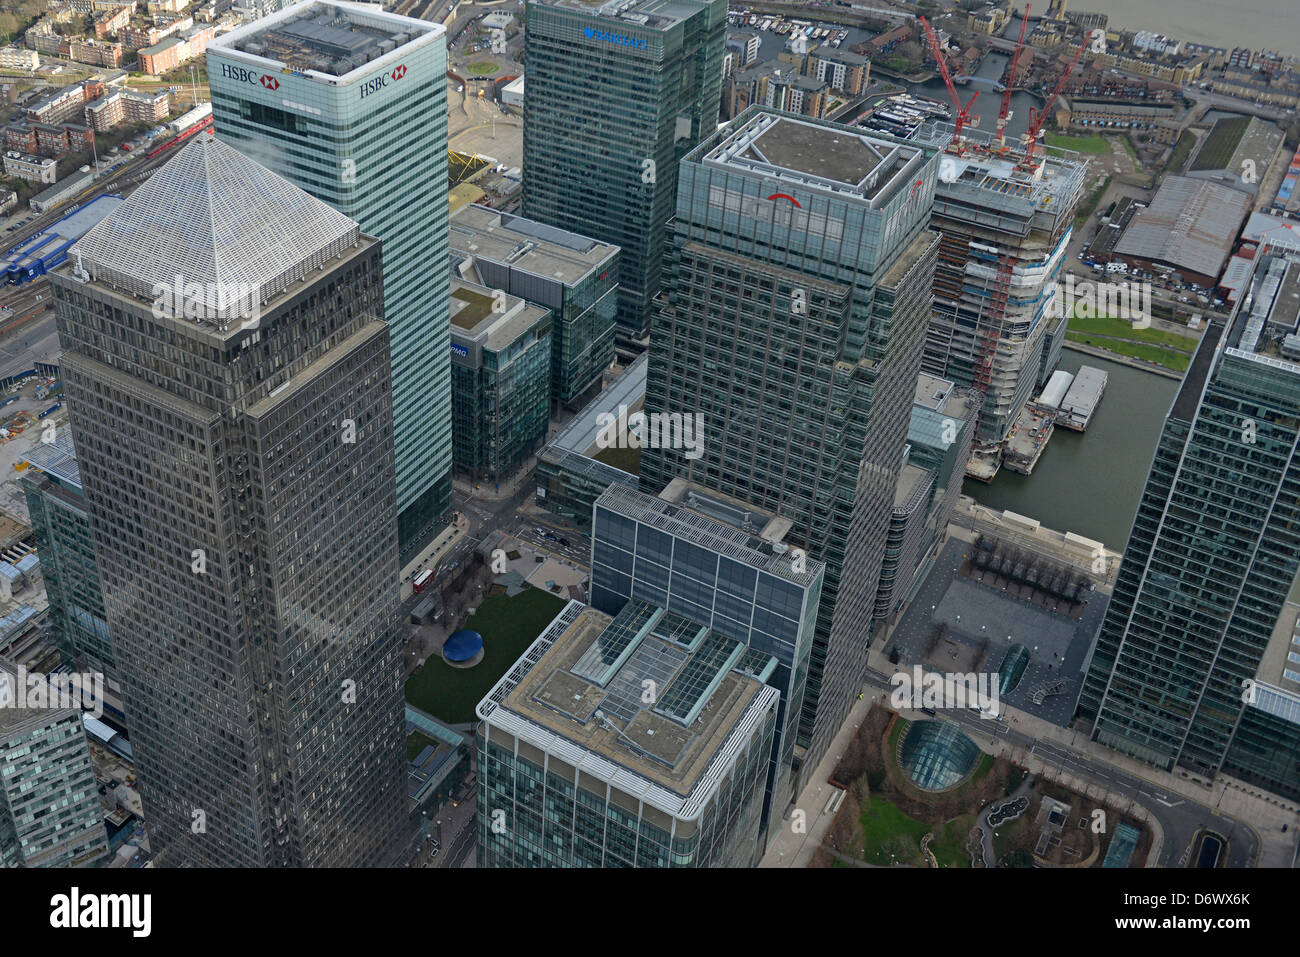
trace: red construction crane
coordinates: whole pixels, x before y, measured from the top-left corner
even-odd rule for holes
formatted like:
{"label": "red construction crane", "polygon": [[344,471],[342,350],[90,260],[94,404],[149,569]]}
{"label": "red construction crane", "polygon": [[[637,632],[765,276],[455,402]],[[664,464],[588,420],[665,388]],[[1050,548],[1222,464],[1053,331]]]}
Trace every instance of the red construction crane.
{"label": "red construction crane", "polygon": [[1023,48],[1026,29],[1030,13],[1030,5],[1026,4],[1015,49],[1009,65],[996,126],[994,142],[995,147],[999,149],[1005,149],[1005,129],[1010,111],[1010,104],[1020,58]]}
{"label": "red construction crane", "polygon": [[1090,42],[1090,38],[1085,31],[1085,36],[1046,102],[1041,112],[1031,107],[1029,125],[1024,159],[1016,168],[1037,173],[1042,167],[1037,161],[1036,154],[1039,137],[1042,131],[1042,126],[1050,112],[1055,101],[1077,64],[1084,50]]}
{"label": "red construction crane", "polygon": [[970,123],[970,110],[979,95],[978,90],[964,108],[961,103],[945,61],[945,56],[939,44],[938,38],[925,17],[919,17],[920,21],[926,33],[930,47],[954,105],[954,133],[951,148],[960,155],[963,151],[962,134],[963,128]]}

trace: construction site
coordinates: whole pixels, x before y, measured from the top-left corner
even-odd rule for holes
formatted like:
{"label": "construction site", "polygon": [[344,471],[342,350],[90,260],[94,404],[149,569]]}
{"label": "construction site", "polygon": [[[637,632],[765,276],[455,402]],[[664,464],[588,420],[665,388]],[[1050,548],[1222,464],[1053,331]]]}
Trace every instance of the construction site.
{"label": "construction site", "polygon": [[[998,472],[1005,444],[1022,409],[1056,366],[1065,337],[1067,318],[1050,316],[1046,307],[1065,256],[1083,191],[1087,164],[1076,153],[1043,145],[1044,122],[1084,49],[1081,45],[1041,110],[1032,110],[1028,130],[1018,143],[1008,143],[1006,128],[1014,74],[1006,86],[993,134],[971,133],[970,111],[980,93],[963,105],[933,31],[923,17],[922,22],[953,102],[954,123],[931,119],[919,126],[913,138],[944,146],[931,226],[943,236],[934,281],[934,307],[923,359],[923,371],[984,393],[968,474],[987,482]],[[1012,64],[1019,63],[1024,30]]]}

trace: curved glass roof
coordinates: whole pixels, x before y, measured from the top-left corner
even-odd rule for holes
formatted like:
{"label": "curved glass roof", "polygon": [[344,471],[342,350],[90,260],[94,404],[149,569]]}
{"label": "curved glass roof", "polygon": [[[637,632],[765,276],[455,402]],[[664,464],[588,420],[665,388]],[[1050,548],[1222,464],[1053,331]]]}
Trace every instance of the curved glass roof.
{"label": "curved glass roof", "polygon": [[921,721],[913,724],[908,730],[902,742],[899,757],[900,764],[912,782],[919,788],[929,791],[941,791],[952,787],[962,780],[972,770],[980,754],[979,748],[955,723],[934,721]]}

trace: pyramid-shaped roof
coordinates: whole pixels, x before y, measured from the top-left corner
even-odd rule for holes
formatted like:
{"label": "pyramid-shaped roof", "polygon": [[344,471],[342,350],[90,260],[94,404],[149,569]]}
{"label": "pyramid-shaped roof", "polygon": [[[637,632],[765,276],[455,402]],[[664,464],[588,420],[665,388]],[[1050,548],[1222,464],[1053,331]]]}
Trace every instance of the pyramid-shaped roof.
{"label": "pyramid-shaped roof", "polygon": [[359,241],[359,227],[351,219],[207,133],[201,133],[174,158],[152,174],[127,200],[83,237],[71,253],[93,277],[159,303],[160,290],[179,291],[161,296],[169,314],[211,321],[224,328],[230,320],[246,313],[250,302],[254,309]]}

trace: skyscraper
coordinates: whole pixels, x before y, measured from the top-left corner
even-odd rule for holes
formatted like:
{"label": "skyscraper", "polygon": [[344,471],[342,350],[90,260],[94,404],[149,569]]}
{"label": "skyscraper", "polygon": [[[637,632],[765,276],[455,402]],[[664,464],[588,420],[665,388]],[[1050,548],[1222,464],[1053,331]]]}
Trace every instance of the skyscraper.
{"label": "skyscraper", "polygon": [[49,605],[52,636],[66,660],[81,663],[116,682],[117,676],[94,551],[92,531],[71,437],[65,429],[52,442],[35,445],[24,458],[30,467],[20,481],[25,493],[34,538],[42,563],[42,574]]}
{"label": "skyscraper", "polygon": [[663,279],[663,251],[676,199],[678,160],[716,127],[719,115],[727,6],[725,0],[611,0],[599,6],[577,0],[543,0],[527,3],[523,214],[529,218],[620,246],[618,336],[625,340],[643,340],[650,325],[651,304]]}
{"label": "skyscraper", "polygon": [[400,549],[404,562],[431,540],[450,508],[452,467],[447,232],[448,203],[445,29],[441,25],[390,14],[371,6],[329,1],[299,3],[214,40],[207,52],[214,121],[218,136],[264,166],[342,212],[383,243],[385,317],[390,324]]}
{"label": "skyscraper", "polygon": [[450,221],[450,244],[456,275],[553,310],[551,399],[557,404],[569,407],[585,404],[597,392],[605,370],[614,362],[619,252],[618,247],[473,203],[458,210]]}
{"label": "skyscraper", "polygon": [[[1047,309],[1072,236],[1074,217],[1083,192],[1086,162],[1054,150],[1036,175],[1018,170],[1015,156],[989,149],[986,136],[965,132],[966,151],[960,156],[944,153],[941,178],[935,194],[932,228],[944,237],[934,279],[934,314],[928,330],[922,369],[928,373],[983,393],[975,444],[993,459],[1024,405],[1057,366],[1068,319]],[[919,137],[942,146],[951,140],[952,126],[933,124],[922,128]]]}
{"label": "skyscraper", "polygon": [[644,601],[630,601],[613,617],[571,601],[478,705],[478,863],[480,867],[744,867],[756,864],[760,850],[759,825],[780,694],[758,677],[770,668],[769,655],[746,656],[743,643]]}
{"label": "skyscraper", "polygon": [[1259,671],[1284,602],[1300,568],[1300,251],[1266,247],[1257,254],[1254,274],[1228,324],[1212,323],[1207,329],[1167,415],[1081,695],[1079,712],[1093,722],[1093,739],[1167,770],[1176,765],[1211,776],[1219,770],[1240,723],[1263,716],[1245,715],[1267,698],[1270,709],[1289,719],[1293,756],[1300,724],[1296,694],[1272,694],[1263,684],[1282,676]]}
{"label": "skyscraper", "polygon": [[7,685],[0,693],[6,703],[0,709],[0,859],[2,867],[64,867],[89,865],[109,851],[90,753],[80,711],[74,707],[16,707],[23,691],[17,686],[32,679],[44,682],[46,676],[31,676],[0,662],[0,681]]}
{"label": "skyscraper", "polygon": [[939,152],[929,146],[754,107],[692,151],[683,161],[665,309],[654,318],[646,415],[702,415],[704,449],[645,448],[641,460],[641,489],[657,493],[678,477],[785,515],[794,525],[786,540],[827,565],[799,736],[809,764],[818,761],[859,691],[871,638],[876,591],[921,359],[938,238],[928,227]]}
{"label": "skyscraper", "polygon": [[742,659],[754,663],[771,661],[771,667],[754,669],[757,677],[781,693],[764,804],[762,845],[794,798],[794,752],[825,565],[792,552],[784,538],[790,527],[789,520],[677,479],[658,498],[615,484],[595,502],[591,588],[593,607],[614,615],[629,601],[647,601],[744,644]]}
{"label": "skyscraper", "polygon": [[72,262],[51,277],[73,435],[153,849],[167,862],[220,866],[364,865],[389,861],[405,805],[390,378],[379,243],[338,212],[208,135],[201,135],[75,245]]}

